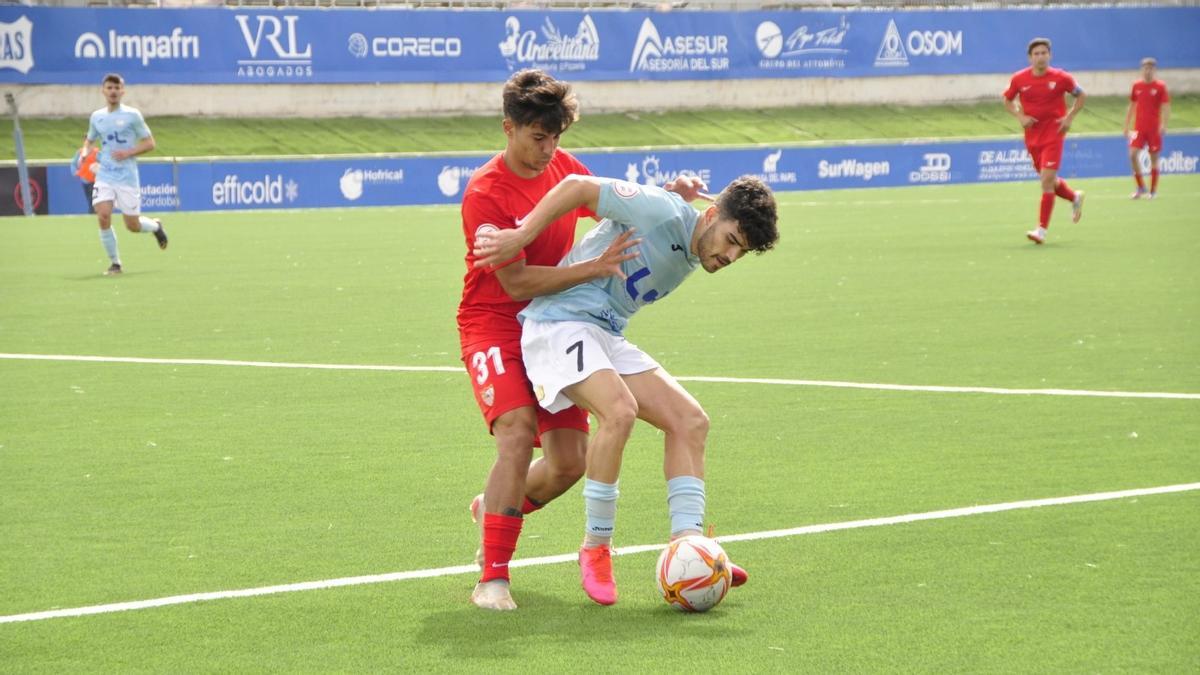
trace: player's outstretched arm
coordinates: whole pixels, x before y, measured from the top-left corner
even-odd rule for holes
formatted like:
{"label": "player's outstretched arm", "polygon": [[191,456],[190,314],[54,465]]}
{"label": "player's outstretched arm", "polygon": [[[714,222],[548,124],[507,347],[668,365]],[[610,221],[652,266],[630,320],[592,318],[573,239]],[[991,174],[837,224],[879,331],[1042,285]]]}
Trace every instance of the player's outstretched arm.
{"label": "player's outstretched arm", "polygon": [[496,277],[507,294],[515,300],[521,301],[544,295],[549,295],[592,280],[612,276],[625,279],[622,263],[637,256],[636,246],[642,240],[633,238],[633,230],[627,230],[620,233],[600,256],[561,267],[537,266],[526,265],[523,259],[496,270]]}
{"label": "player's outstretched arm", "polygon": [[483,267],[498,264],[510,259],[529,244],[549,225],[564,215],[585,205],[593,212],[597,211],[600,189],[605,179],[575,174],[571,174],[549,191],[526,217],[519,222],[519,227],[481,233],[476,238],[473,252],[476,257],[475,267]]}

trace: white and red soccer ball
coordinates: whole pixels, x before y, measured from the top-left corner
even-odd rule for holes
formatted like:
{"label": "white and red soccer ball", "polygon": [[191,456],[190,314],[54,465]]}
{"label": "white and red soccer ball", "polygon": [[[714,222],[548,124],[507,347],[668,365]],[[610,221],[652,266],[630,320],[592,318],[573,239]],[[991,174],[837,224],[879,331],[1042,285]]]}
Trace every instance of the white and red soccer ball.
{"label": "white and red soccer ball", "polygon": [[699,535],[691,535],[674,540],[660,554],[656,567],[656,577],[659,589],[667,603],[678,610],[688,612],[704,612],[717,605],[724,597],[731,586],[732,580],[728,556],[716,541]]}

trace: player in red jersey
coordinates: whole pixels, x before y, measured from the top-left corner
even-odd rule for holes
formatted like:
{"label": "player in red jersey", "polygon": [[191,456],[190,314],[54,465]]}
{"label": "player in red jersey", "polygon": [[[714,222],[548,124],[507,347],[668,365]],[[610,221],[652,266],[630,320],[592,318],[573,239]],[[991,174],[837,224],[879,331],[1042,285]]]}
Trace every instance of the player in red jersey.
{"label": "player in red jersey", "polygon": [[[1044,242],[1056,195],[1073,203],[1073,222],[1081,219],[1084,191],[1073,191],[1057,174],[1060,166],[1065,136],[1074,118],[1084,107],[1086,95],[1070,74],[1065,71],[1049,67],[1051,56],[1051,44],[1048,38],[1034,38],[1026,49],[1031,66],[1014,74],[1003,96],[1005,107],[1020,123],[1025,130],[1025,142],[1036,170],[1040,173],[1042,193],[1038,228],[1027,233],[1027,237],[1037,245]],[[1074,102],[1068,113],[1064,98],[1068,93],[1074,96]],[[1013,99],[1020,96],[1020,108]]]}
{"label": "player in red jersey", "polygon": [[[569,86],[541,71],[527,70],[513,74],[503,91],[505,150],[474,172],[463,197],[462,218],[466,248],[464,290],[457,317],[463,358],[477,401],[496,443],[497,455],[482,496],[471,503],[472,516],[482,525],[482,545],[476,559],[483,572],[471,598],[481,608],[504,610],[517,608],[510,594],[508,569],[523,522],[523,517],[568,490],[584,473],[588,430],[587,413],[576,406],[552,415],[539,407],[525,372],[520,345],[521,328],[517,315],[533,297],[549,294],[593,279],[622,274],[620,263],[633,258],[637,251],[626,251],[639,242],[626,236],[614,241],[600,257],[563,267],[556,266],[574,244],[577,217],[591,213],[577,210],[560,217],[511,260],[477,268],[472,250],[478,233],[516,227],[549,190],[570,174],[590,174],[585,166],[558,146],[560,137],[577,118],[577,102]],[[691,201],[706,187],[701,180],[682,178],[667,187]],[[533,463],[533,448],[541,444],[543,457]]]}
{"label": "player in red jersey", "polygon": [[[463,295],[457,317],[463,359],[474,388],[475,398],[496,441],[497,457],[489,475],[482,500],[472,502],[472,515],[482,522],[481,579],[471,597],[476,606],[492,609],[516,609],[509,590],[508,568],[523,521],[521,517],[562,493],[577,481],[584,469],[588,426],[586,412],[575,407],[551,416],[539,408],[525,373],[520,348],[521,327],[515,315],[532,299],[582,282],[621,272],[619,263],[627,259],[628,239],[617,242],[600,258],[563,268],[556,266],[573,244],[579,210],[561,217],[515,257],[492,267],[476,268],[472,249],[478,232],[514,227],[559,180],[573,173],[589,174],[585,166],[558,146],[561,135],[577,118],[577,102],[569,86],[536,69],[514,73],[503,90],[505,150],[474,172],[465,189],[462,205],[462,219],[467,253]],[[533,448],[540,441],[544,457],[531,465]]]}
{"label": "player in red jersey", "polygon": [[1131,196],[1132,200],[1147,196],[1138,156],[1143,147],[1149,152],[1151,171],[1151,186],[1147,197],[1156,198],[1159,173],[1159,156],[1162,146],[1162,138],[1166,131],[1170,110],[1170,100],[1166,85],[1160,80],[1155,79],[1157,65],[1155,58],[1147,57],[1141,61],[1141,78],[1133,84],[1124,124],[1124,134],[1130,139],[1129,154],[1132,171],[1138,188]]}

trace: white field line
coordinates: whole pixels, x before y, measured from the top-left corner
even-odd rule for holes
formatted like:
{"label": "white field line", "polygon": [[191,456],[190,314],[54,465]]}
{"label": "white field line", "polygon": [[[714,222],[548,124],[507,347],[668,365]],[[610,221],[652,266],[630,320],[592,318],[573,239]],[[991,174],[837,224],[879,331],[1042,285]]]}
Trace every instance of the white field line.
{"label": "white field line", "polygon": [[[893,391],[949,393],[975,393],[999,395],[1023,395],[1165,399],[1183,399],[1200,400],[1200,393],[1106,391],[1100,390],[1009,388],[966,386],[917,385],[793,379],[691,376],[676,376],[677,381],[698,382],[844,388]],[[202,359],[174,359],[72,355],[0,353],[0,359],[149,364],[160,365],[197,365],[327,370],[425,372],[463,372],[463,368],[455,366],[409,366],[299,363]]]}
{"label": "white field line", "polygon": [[[136,601],[0,616],[0,624],[92,615],[200,602],[212,600],[247,597],[427,578],[478,573],[478,568],[472,564],[430,569],[275,585],[266,587],[199,593]],[[1200,490],[1200,482],[1164,486],[966,507],[937,511],[825,524],[716,537],[718,541],[724,543],[796,536],[845,530],[969,516],[1041,507],[1085,503]],[[516,560],[510,564],[514,568],[574,562],[578,554],[572,553]],[[615,548],[614,555],[626,555],[659,551],[664,547],[662,543]]]}

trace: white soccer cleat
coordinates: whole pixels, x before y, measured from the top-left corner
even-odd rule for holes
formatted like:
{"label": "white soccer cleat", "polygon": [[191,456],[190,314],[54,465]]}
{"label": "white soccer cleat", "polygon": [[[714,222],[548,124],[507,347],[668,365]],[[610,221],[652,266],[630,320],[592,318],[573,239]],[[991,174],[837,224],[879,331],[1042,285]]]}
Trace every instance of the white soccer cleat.
{"label": "white soccer cleat", "polygon": [[1044,243],[1045,239],[1044,231],[1040,228],[1027,232],[1026,235],[1028,239],[1036,244],[1040,245]]}
{"label": "white soccer cleat", "polygon": [[509,611],[517,609],[517,605],[513,600],[510,593],[510,586],[509,581],[498,579],[487,582],[481,582],[476,585],[470,600],[479,608],[501,611]]}
{"label": "white soccer cleat", "polygon": [[482,543],[483,533],[484,495],[481,493],[474,498],[469,506],[469,510],[471,514],[472,521],[478,525],[480,540],[480,544],[475,554],[475,563],[482,571],[484,559]]}
{"label": "white soccer cleat", "polygon": [[1147,196],[1147,191],[1143,188],[1139,188],[1131,194],[1130,197],[1131,200],[1137,200]]}
{"label": "white soccer cleat", "polygon": [[1085,194],[1083,190],[1077,190],[1075,193],[1075,198],[1073,201],[1073,214],[1072,219],[1076,224],[1081,219]]}

